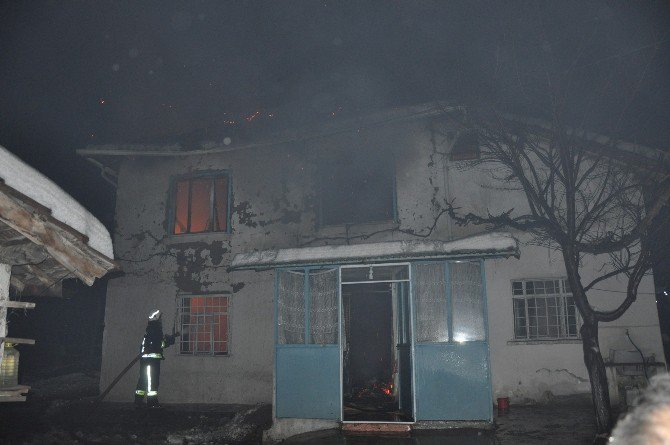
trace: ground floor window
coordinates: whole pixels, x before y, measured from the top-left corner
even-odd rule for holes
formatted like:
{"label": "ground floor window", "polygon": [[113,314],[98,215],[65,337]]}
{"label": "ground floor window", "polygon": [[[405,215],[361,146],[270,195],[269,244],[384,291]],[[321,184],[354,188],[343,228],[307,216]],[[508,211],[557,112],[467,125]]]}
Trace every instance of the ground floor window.
{"label": "ground floor window", "polygon": [[180,317],[180,354],[193,355],[227,355],[229,350],[228,334],[229,296],[181,296],[179,309]]}
{"label": "ground floor window", "polygon": [[566,279],[549,279],[547,280],[516,280],[512,282],[515,339],[524,340],[545,340],[578,338],[578,317],[576,307]]}

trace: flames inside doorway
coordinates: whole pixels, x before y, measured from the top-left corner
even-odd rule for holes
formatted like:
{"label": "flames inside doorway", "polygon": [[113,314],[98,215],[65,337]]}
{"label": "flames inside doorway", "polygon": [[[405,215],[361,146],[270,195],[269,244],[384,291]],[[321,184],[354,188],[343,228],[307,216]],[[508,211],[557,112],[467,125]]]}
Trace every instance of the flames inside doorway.
{"label": "flames inside doorway", "polygon": [[409,360],[409,312],[407,308],[407,283],[391,282],[343,284],[342,289],[343,311],[343,421],[377,421],[394,422],[411,421],[411,384]]}

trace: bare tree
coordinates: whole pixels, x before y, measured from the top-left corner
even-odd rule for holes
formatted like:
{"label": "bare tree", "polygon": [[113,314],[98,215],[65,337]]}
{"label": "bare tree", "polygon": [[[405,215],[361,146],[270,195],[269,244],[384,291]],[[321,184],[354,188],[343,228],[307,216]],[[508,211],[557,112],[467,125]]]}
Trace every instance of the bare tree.
{"label": "bare tree", "polygon": [[[511,7],[508,3],[502,4],[495,15],[500,21],[494,58],[485,66],[493,67],[491,82],[495,105],[486,110],[469,111],[462,130],[476,132],[481,151],[480,163],[487,165],[494,176],[508,187],[517,187],[525,197],[526,208],[508,209],[501,213],[481,215],[459,212],[456,201],[447,204],[448,213],[457,223],[516,229],[531,234],[533,242],[560,250],[575,303],[583,321],[580,333],[583,344],[584,361],[589,374],[598,433],[607,433],[611,426],[611,412],[605,368],[599,344],[598,325],[620,318],[636,299],[640,282],[668,247],[670,168],[667,153],[620,142],[629,138],[654,140],[655,116],[652,97],[666,85],[661,56],[667,52],[668,33],[660,18],[666,5],[650,2],[644,6],[600,1],[585,3],[528,2],[520,0]],[[598,283],[615,278],[627,281],[625,298],[612,310],[597,309],[589,299]],[[600,276],[587,283],[581,269],[586,256],[605,263]],[[540,116],[542,121],[521,120],[513,115]],[[607,137],[589,133],[586,129],[596,130]]]}
{"label": "bare tree", "polygon": [[[639,284],[663,251],[661,245],[668,245],[667,227],[670,222],[667,209],[670,198],[670,172],[663,153],[641,147],[618,144],[589,133],[564,126],[557,120],[549,124],[525,121],[494,113],[471,118],[469,131],[476,131],[481,151],[479,162],[507,187],[517,187],[526,198],[527,209],[508,209],[498,214],[479,215],[459,212],[456,201],[448,204],[448,213],[459,224],[485,225],[494,228],[506,227],[531,234],[534,243],[552,246],[560,250],[573,297],[583,321],[580,331],[583,347],[584,361],[589,374],[598,432],[605,433],[611,428],[611,413],[606,372],[599,344],[598,324],[619,319],[636,299]],[[605,311],[596,309],[589,300],[590,291],[599,283],[614,277],[623,277],[627,282],[625,299],[614,309]],[[586,283],[580,269],[586,256],[604,256],[608,258],[600,276]]]}

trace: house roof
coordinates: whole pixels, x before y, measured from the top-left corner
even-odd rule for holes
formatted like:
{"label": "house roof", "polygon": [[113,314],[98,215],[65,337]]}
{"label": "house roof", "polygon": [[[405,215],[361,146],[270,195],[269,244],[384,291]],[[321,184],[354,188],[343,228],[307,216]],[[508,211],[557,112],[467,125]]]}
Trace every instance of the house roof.
{"label": "house roof", "polygon": [[418,240],[410,240],[348,245],[331,245],[315,247],[293,248],[258,251],[237,254],[232,261],[231,269],[235,270],[334,264],[374,263],[396,261],[454,259],[519,256],[518,240],[507,232],[491,232],[450,241]]}
{"label": "house roof", "polygon": [[101,223],[75,200],[47,178],[23,162],[0,145],[0,263],[12,265],[11,285],[20,291],[34,291],[40,293],[59,294],[60,281],[68,277],[77,277],[90,286],[95,280],[118,267],[113,260],[112,242],[109,233]]}
{"label": "house roof", "polygon": [[370,112],[351,118],[335,118],[301,127],[268,132],[260,129],[252,136],[239,140],[235,139],[215,141],[203,141],[194,145],[188,145],[180,143],[158,144],[116,144],[90,145],[82,149],[78,149],[77,153],[85,157],[118,156],[173,157],[213,154],[307,140],[323,138],[358,129],[388,125],[432,116],[461,111],[463,107],[455,107],[437,102],[417,105],[387,108]]}
{"label": "house roof", "polygon": [[[355,117],[343,118],[335,117],[331,120],[313,123],[307,126],[276,131],[266,131],[261,128],[256,129],[245,137],[238,139],[225,137],[221,140],[208,140],[193,144],[180,143],[152,144],[116,144],[90,145],[85,148],[77,150],[78,154],[88,158],[104,158],[124,156],[143,157],[177,157],[212,154],[318,139],[365,128],[371,128],[442,115],[451,115],[458,119],[466,111],[465,107],[449,105],[439,101],[416,105],[387,108],[365,113]],[[626,161],[633,161],[639,164],[661,165],[670,170],[670,151],[622,141],[614,141],[610,138],[594,132],[580,131],[581,138],[592,147],[607,150]],[[544,132],[549,131],[549,124],[543,120],[512,115],[504,115],[505,119],[524,124]],[[459,129],[463,125],[459,125],[454,128]],[[99,167],[101,163],[95,162]]]}

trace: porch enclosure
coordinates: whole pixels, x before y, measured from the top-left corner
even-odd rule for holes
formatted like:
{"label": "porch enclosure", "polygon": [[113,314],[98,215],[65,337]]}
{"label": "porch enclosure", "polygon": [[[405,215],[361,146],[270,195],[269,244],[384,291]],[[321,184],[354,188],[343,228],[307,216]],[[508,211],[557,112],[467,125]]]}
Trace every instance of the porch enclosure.
{"label": "porch enclosure", "polygon": [[275,411],[277,417],[336,419],[340,418],[340,380],[339,319],[340,309],[339,274],[337,268],[318,269],[303,268],[291,270],[278,270],[276,281],[276,319],[275,382],[276,392]]}
{"label": "porch enclosure", "polygon": [[[415,420],[492,420],[492,406],[483,261],[433,261],[406,263],[410,280],[390,284],[396,294],[406,296],[395,300],[397,354],[394,368],[398,374],[400,408],[413,411],[409,417]],[[346,285],[342,276],[361,273],[361,281],[371,281],[375,272],[389,267],[383,264],[307,267],[275,270],[275,413],[277,418],[308,418],[342,420],[343,398],[343,311],[342,288]],[[396,292],[403,287],[410,292]],[[408,322],[403,324],[403,311]]]}

